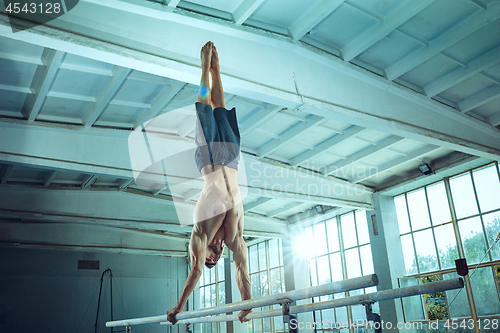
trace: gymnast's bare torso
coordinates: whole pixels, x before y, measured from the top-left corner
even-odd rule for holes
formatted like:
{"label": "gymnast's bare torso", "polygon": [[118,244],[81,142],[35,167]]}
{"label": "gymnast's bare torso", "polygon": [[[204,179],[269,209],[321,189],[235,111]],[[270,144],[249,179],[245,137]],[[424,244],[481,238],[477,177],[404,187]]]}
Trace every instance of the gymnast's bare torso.
{"label": "gymnast's bare torso", "polygon": [[[244,222],[243,206],[240,191],[237,180],[237,166],[239,150],[239,135],[235,110],[226,110],[222,85],[217,51],[212,42],[206,42],[201,51],[201,58],[202,76],[196,105],[198,117],[199,132],[200,136],[204,136],[203,140],[197,138],[198,149],[196,155],[196,162],[204,181],[204,185],[193,214],[194,224],[189,245],[189,257],[191,264],[191,270],[186,281],[178,305],[167,312],[169,321],[173,323],[177,321],[175,317],[177,313],[182,312],[189,296],[194,289],[203,271],[204,265],[210,268],[214,267],[221,256],[225,244],[233,253],[233,259],[236,270],[236,278],[242,301],[251,298],[251,290],[247,262],[247,247],[243,238]],[[248,321],[245,317],[252,309],[240,311],[239,316],[241,322]],[[209,84],[209,73],[212,78],[212,90]]]}

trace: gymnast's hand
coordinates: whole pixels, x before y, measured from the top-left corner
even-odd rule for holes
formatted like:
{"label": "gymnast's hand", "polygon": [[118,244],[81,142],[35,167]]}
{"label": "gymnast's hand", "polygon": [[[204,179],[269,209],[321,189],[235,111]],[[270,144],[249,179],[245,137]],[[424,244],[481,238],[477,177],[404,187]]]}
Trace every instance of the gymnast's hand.
{"label": "gymnast's hand", "polygon": [[182,312],[178,310],[177,307],[174,307],[174,308],[168,311],[167,312],[167,320],[173,324],[175,324],[177,321],[176,317],[175,319],[177,313]]}
{"label": "gymnast's hand", "polygon": [[241,310],[239,314],[238,313],[238,318],[241,323],[247,322],[251,320],[246,318],[246,316],[253,311],[251,310],[253,309],[247,309],[249,310]]}

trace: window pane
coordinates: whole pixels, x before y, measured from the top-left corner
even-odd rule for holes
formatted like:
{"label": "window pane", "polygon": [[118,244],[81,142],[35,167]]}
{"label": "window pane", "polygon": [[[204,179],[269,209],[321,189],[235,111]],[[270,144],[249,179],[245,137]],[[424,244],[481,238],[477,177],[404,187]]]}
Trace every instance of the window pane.
{"label": "window pane", "polygon": [[220,328],[220,332],[222,333],[226,333],[227,331],[227,322],[221,322],[220,324],[219,322]]}
{"label": "window pane", "polygon": [[[342,323],[348,323],[347,307],[342,307],[344,308],[336,308],[335,310],[337,321],[337,322]],[[349,330],[345,330],[348,332],[349,332]],[[348,326],[347,324],[346,326]]]}
{"label": "window pane", "polygon": [[282,291],[285,292],[286,290],[285,285],[285,281],[284,268],[283,266],[279,269],[281,270],[281,274],[282,280],[281,278],[282,287]]}
{"label": "window pane", "polygon": [[315,252],[317,256],[328,253],[327,252],[327,245],[326,240],[325,225],[324,223],[320,223],[313,226],[314,237],[315,245]]}
{"label": "window pane", "polygon": [[205,289],[206,288],[202,287],[200,289],[200,308],[205,308],[205,297],[204,293]]}
{"label": "window pane", "polygon": [[360,247],[359,251],[360,251],[363,275],[373,274],[374,272],[372,256],[371,247],[370,245],[367,245]]}
{"label": "window pane", "polygon": [[250,275],[251,284],[252,294],[252,298],[255,298],[260,297],[260,289],[259,274],[257,273]]}
{"label": "window pane", "polygon": [[265,271],[260,273],[261,292],[261,296],[265,296],[269,294],[269,289],[268,280],[267,271]]}
{"label": "window pane", "polygon": [[[478,263],[482,259],[486,252],[486,247],[485,240],[480,218],[476,217],[472,218],[458,222],[459,229],[462,242],[468,264]],[[489,257],[487,255],[483,261],[489,261]]]}
{"label": "window pane", "polygon": [[278,245],[278,240],[276,239],[271,239],[269,242],[269,253],[270,267],[273,268],[279,266]]}
{"label": "window pane", "polygon": [[213,283],[210,287],[211,305],[212,307],[217,306],[217,300],[216,285],[214,284]]}
{"label": "window pane", "polygon": [[216,268],[211,268],[213,269],[209,269],[210,275],[210,283],[215,283],[216,281],[215,276],[216,278],[215,274],[216,276]]}
{"label": "window pane", "polygon": [[332,252],[340,251],[338,234],[337,223],[337,222],[335,218],[331,220],[330,220],[326,223],[328,236],[328,243],[329,251]]}
{"label": "window pane", "polygon": [[279,250],[279,255],[280,261],[279,259],[280,265],[283,265],[283,253],[282,244],[282,240],[278,240]]}
{"label": "window pane", "polygon": [[258,261],[257,250],[257,246],[254,245],[254,246],[249,247],[249,256],[250,266],[249,264],[250,269],[250,273],[254,273],[254,272],[258,271]]}
{"label": "window pane", "polygon": [[341,217],[341,227],[343,240],[344,248],[349,248],[357,245],[356,232],[354,221],[354,216],[351,212],[351,214],[345,215]]}
{"label": "window pane", "polygon": [[[414,295],[416,296],[406,297],[402,298],[403,308],[405,319],[408,323],[409,321],[426,320],[423,312],[422,304],[422,300],[420,295]],[[414,278],[401,278],[400,281],[400,286],[403,287],[418,285],[418,279]]]}
{"label": "window pane", "polygon": [[369,235],[367,222],[366,217],[366,212],[364,211],[360,211],[355,213],[356,223],[357,232],[359,244],[365,244],[370,242],[370,238]]}
{"label": "window pane", "polygon": [[432,232],[430,229],[414,233],[414,238],[418,261],[420,272],[421,273],[432,271],[438,269],[438,265],[436,253]]}
{"label": "window pane", "polygon": [[360,323],[365,321],[366,319],[365,307],[362,305],[353,305],[355,306],[351,306],[352,315],[353,319],[353,322],[358,322],[356,321],[360,320]]}
{"label": "window pane", "polygon": [[331,271],[332,281],[338,281],[343,280],[343,274],[342,270],[341,257],[340,253],[335,253],[330,255],[330,259]]}
{"label": "window pane", "polygon": [[266,269],[267,262],[266,257],[265,246],[265,242],[263,242],[258,244],[259,262],[259,270],[261,271]]}
{"label": "window pane", "polygon": [[427,193],[431,216],[432,222],[433,225],[437,225],[451,221],[451,217],[445,186],[443,182],[441,182],[434,185],[427,187]]}
{"label": "window pane", "polygon": [[217,263],[218,275],[217,279],[219,280],[217,281],[224,281],[225,277],[224,268],[224,260],[222,257]]}
{"label": "window pane", "polygon": [[282,292],[281,289],[281,285],[280,270],[279,268],[275,268],[270,271],[271,279],[271,290],[272,294],[278,294]]}
{"label": "window pane", "polygon": [[205,285],[204,281],[205,269],[206,269],[204,266],[203,271],[200,277],[199,282],[199,286],[203,286]]}
{"label": "window pane", "polygon": [[455,260],[459,258],[453,226],[452,223],[436,227],[434,230],[438,251],[438,253],[441,265],[441,269],[455,267]]}
{"label": "window pane", "polygon": [[211,307],[210,289],[210,286],[208,286],[204,287],[205,305],[204,303],[205,308]]}
{"label": "window pane", "polygon": [[[451,318],[463,318],[471,316],[470,311],[467,294],[464,287],[464,290],[458,289],[446,291],[447,297],[449,302],[454,299],[453,304],[449,308]],[[443,277],[444,280],[457,278],[461,277],[455,272],[452,273],[444,274]]]}
{"label": "window pane", "polygon": [[262,332],[263,328],[262,321],[262,319],[254,319],[253,322],[254,329],[254,333],[258,333]]}
{"label": "window pane", "polygon": [[401,241],[404,258],[405,265],[407,274],[412,274],[417,273],[417,269],[414,250],[413,246],[413,242],[412,238],[410,234],[402,236],[401,237]]}
{"label": "window pane", "polygon": [[271,331],[271,318],[264,318],[263,320],[264,328],[263,332],[266,333],[270,333]]}
{"label": "window pane", "polygon": [[410,221],[413,231],[419,230],[430,226],[430,222],[427,204],[424,188],[420,190],[407,194],[408,204],[410,216]]}
{"label": "window pane", "polygon": [[349,279],[352,278],[361,276],[361,272],[360,261],[358,252],[358,248],[353,248],[355,249],[346,250],[345,252],[345,256],[347,272],[347,276]]}
{"label": "window pane", "polygon": [[204,274],[204,284],[206,285],[210,284],[210,269],[208,269],[208,268],[204,266],[203,270]]}
{"label": "window pane", "polygon": [[309,267],[311,282],[311,286],[315,286],[318,285],[317,274],[316,267],[316,263],[314,258],[310,258],[312,259],[309,259]]}
{"label": "window pane", "polygon": [[284,326],[283,320],[281,316],[276,316],[278,317],[274,317],[274,324],[275,332],[283,332],[285,331]]}
{"label": "window pane", "polygon": [[458,219],[476,214],[478,213],[478,210],[473,188],[469,172],[461,176],[454,178],[450,179],[450,184],[454,206]]}
{"label": "window pane", "polygon": [[319,284],[324,284],[330,282],[331,282],[330,275],[330,270],[328,254],[324,256],[320,257],[317,258],[317,262],[318,276]]}
{"label": "window pane", "polygon": [[[485,226],[489,247],[493,244],[497,236],[498,231],[500,231],[500,212],[488,214],[483,216],[483,221]],[[494,261],[500,259],[500,247],[497,243],[491,250],[491,254]]]}
{"label": "window pane", "polygon": [[500,314],[500,304],[495,281],[491,267],[486,267],[482,268],[478,268],[473,276],[470,280],[473,294],[476,306],[477,313],[479,316],[492,315],[496,315]]}
{"label": "window pane", "polygon": [[473,172],[473,176],[477,194],[481,211],[485,212],[500,208],[500,185],[497,171],[495,164],[487,168],[479,170]]}
{"label": "window pane", "polygon": [[395,198],[395,202],[397,217],[400,233],[400,234],[404,234],[405,233],[410,232],[410,228],[407,210],[405,195],[399,197]]}
{"label": "window pane", "polygon": [[[425,304],[427,309],[428,319],[431,320],[437,320],[435,319],[443,320],[448,318],[447,304],[445,294],[444,292],[434,292],[436,293],[424,294]],[[431,276],[423,277],[421,282],[426,283],[433,282],[442,280],[442,277],[439,275],[433,275]]]}
{"label": "window pane", "polygon": [[222,282],[218,284],[219,294],[219,305],[224,304],[226,303],[225,290],[225,282]]}

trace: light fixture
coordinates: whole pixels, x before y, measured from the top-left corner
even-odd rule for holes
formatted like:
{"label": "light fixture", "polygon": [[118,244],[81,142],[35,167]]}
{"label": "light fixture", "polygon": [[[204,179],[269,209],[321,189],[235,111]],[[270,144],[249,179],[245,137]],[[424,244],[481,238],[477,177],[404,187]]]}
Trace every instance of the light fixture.
{"label": "light fixture", "polygon": [[324,213],[323,209],[321,205],[317,205],[316,207],[315,205],[315,209],[318,214],[322,214]]}
{"label": "light fixture", "polygon": [[418,167],[420,171],[421,172],[425,175],[428,175],[433,173],[431,166],[427,163],[423,164]]}

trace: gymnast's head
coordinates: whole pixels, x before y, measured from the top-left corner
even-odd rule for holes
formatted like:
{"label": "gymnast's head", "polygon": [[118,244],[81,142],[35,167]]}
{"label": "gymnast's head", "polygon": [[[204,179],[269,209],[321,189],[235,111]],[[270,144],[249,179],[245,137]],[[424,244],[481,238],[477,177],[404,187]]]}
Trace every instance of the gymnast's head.
{"label": "gymnast's head", "polygon": [[217,263],[221,256],[224,248],[224,243],[222,242],[212,242],[207,246],[206,257],[205,266],[209,268],[213,268]]}

